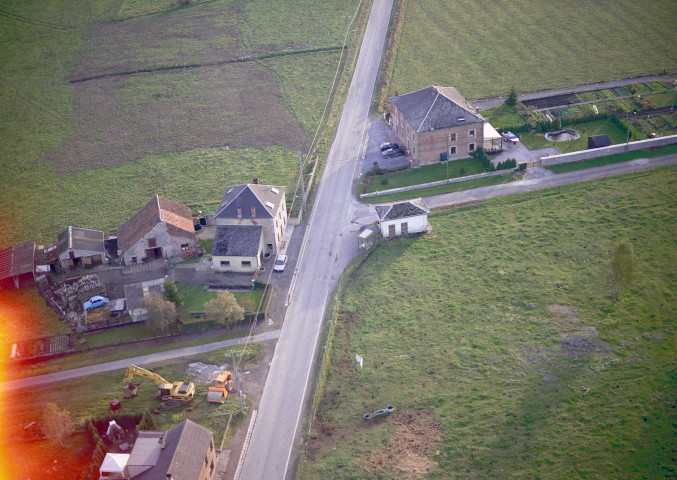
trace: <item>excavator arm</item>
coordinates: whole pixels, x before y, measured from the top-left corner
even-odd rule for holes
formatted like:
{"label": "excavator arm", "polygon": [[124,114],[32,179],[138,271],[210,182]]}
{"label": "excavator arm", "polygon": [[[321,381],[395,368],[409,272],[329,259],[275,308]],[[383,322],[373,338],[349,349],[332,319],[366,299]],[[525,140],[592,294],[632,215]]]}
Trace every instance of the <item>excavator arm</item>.
{"label": "excavator arm", "polygon": [[134,375],[139,375],[151,379],[160,387],[170,383],[158,374],[145,369],[134,365],[130,365],[127,369],[126,374],[124,381],[125,385],[131,384],[133,379]]}

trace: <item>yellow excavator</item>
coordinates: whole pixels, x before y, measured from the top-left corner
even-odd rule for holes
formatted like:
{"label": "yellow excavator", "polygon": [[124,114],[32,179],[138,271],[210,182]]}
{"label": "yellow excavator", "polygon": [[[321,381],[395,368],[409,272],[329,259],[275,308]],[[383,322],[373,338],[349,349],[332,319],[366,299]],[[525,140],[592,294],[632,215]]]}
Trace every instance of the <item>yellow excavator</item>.
{"label": "yellow excavator", "polygon": [[125,387],[124,394],[124,398],[131,398],[136,396],[139,384],[132,381],[134,375],[138,375],[152,379],[159,387],[156,397],[162,400],[177,400],[187,402],[193,400],[195,392],[195,385],[191,382],[176,382],[172,383],[167,381],[158,374],[134,365],[130,365],[127,370],[124,380]]}
{"label": "yellow excavator", "polygon": [[232,389],[232,374],[229,370],[216,377],[214,386],[209,387],[207,398],[207,402],[224,403],[229,393]]}

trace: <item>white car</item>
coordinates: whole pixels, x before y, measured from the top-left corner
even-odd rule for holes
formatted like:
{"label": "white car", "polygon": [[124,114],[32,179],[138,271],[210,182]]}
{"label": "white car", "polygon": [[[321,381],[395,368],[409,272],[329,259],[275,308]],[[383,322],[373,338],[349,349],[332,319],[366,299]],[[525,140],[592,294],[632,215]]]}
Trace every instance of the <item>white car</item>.
{"label": "white car", "polygon": [[506,131],[502,133],[503,138],[508,141],[514,144],[516,144],[519,142],[519,138],[513,133],[509,131]]}
{"label": "white car", "polygon": [[285,268],[287,261],[287,255],[281,254],[277,256],[273,269],[274,272],[283,272]]}

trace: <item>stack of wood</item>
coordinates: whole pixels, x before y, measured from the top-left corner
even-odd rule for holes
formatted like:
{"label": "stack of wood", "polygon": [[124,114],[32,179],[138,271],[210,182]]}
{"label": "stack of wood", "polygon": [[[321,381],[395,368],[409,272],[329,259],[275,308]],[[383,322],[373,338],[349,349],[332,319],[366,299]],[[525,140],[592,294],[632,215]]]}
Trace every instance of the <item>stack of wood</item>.
{"label": "stack of wood", "polygon": [[84,276],[75,282],[70,284],[63,285],[55,291],[54,295],[64,309],[78,310],[81,306],[83,302],[96,295],[105,295],[106,291],[105,287],[96,275],[93,274]]}

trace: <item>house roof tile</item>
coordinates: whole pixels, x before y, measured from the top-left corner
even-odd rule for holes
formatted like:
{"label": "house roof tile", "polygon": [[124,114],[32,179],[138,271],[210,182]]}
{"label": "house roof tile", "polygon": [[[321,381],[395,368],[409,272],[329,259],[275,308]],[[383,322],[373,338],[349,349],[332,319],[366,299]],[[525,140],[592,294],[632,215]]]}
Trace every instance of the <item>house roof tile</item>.
{"label": "house roof tile", "polygon": [[261,236],[264,228],[260,225],[256,226],[228,226],[218,226],[216,230],[212,255],[213,256],[254,257],[258,254]]}
{"label": "house roof tile", "polygon": [[35,242],[24,242],[0,251],[0,280],[34,271],[34,262]]}
{"label": "house roof tile", "polygon": [[430,86],[419,90],[390,98],[391,103],[400,111],[410,125],[419,133],[440,129],[485,122],[483,118],[475,112],[472,107],[454,87]]}
{"label": "house roof tile", "polygon": [[195,234],[192,216],[189,208],[157,195],[136,213],[121,226],[117,229],[118,247],[123,250],[127,250],[159,223],[164,222],[169,226],[175,227],[167,229],[169,235],[184,237],[189,236],[194,237]]}
{"label": "house roof tile", "polygon": [[69,250],[83,250],[105,254],[104,241],[104,236],[102,231],[69,226],[67,229],[60,233],[57,238],[57,245],[59,256]]}
{"label": "house roof tile", "polygon": [[375,207],[380,220],[381,221],[385,221],[406,218],[430,213],[429,209],[421,197],[413,200],[385,205],[376,205]]}
{"label": "house roof tile", "polygon": [[[228,187],[216,212],[215,218],[243,218],[247,219],[256,218],[273,218],[281,203],[285,201],[285,187],[281,186],[277,186],[254,184],[244,184]],[[252,207],[254,207],[254,212],[255,216],[252,216]],[[240,216],[238,216],[238,206],[240,209]]]}

